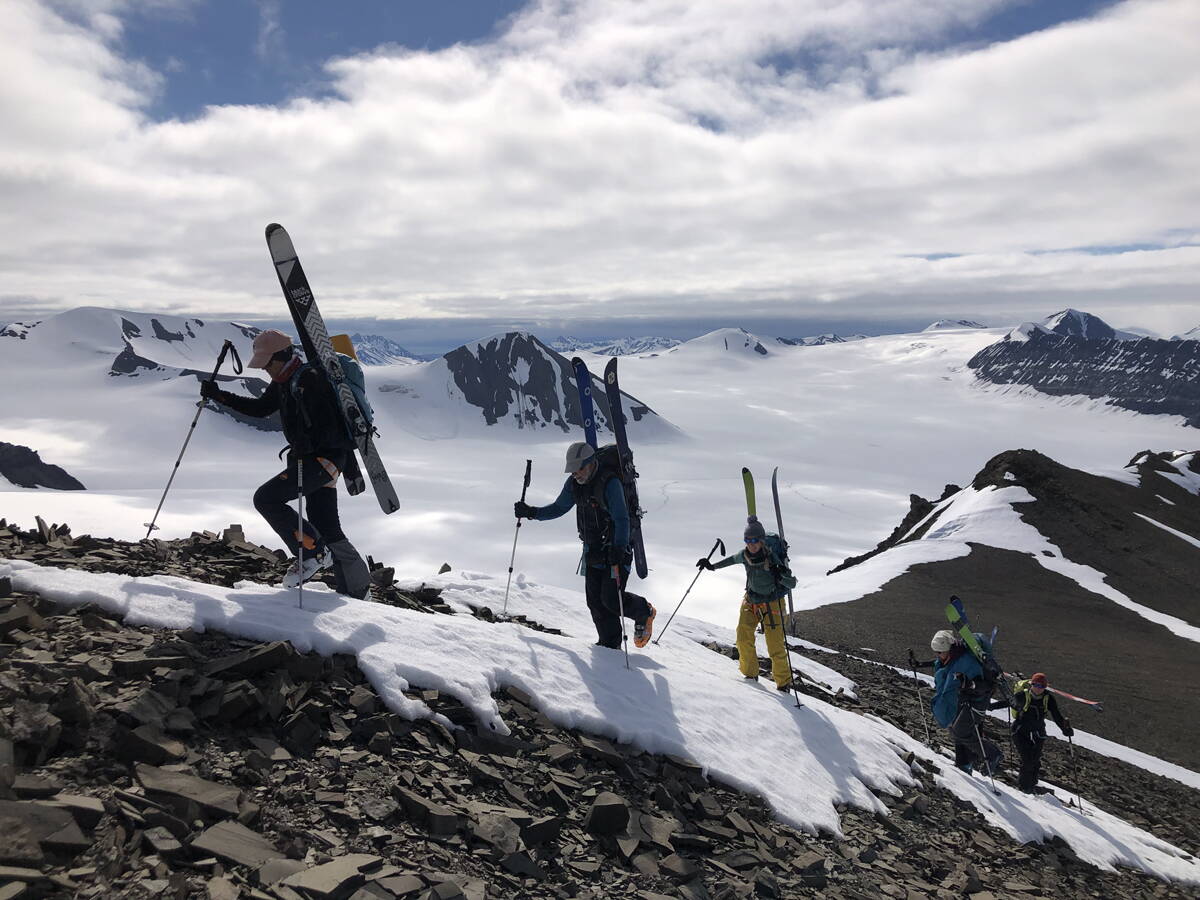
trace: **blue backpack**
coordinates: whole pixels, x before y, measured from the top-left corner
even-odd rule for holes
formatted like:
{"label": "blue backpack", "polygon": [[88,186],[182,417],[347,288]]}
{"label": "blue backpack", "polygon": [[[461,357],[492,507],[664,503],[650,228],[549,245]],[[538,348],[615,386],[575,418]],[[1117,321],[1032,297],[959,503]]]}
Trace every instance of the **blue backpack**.
{"label": "blue backpack", "polygon": [[360,409],[369,425],[373,425],[374,415],[373,409],[367,397],[366,391],[365,376],[361,365],[358,360],[346,354],[338,353],[346,383],[350,388]]}

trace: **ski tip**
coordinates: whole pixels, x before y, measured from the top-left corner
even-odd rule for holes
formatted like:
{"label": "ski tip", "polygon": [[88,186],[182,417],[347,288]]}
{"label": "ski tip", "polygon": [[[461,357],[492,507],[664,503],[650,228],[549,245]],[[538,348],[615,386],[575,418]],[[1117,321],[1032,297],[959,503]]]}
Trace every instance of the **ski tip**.
{"label": "ski tip", "polygon": [[277,231],[283,230],[283,226],[277,223],[269,223],[265,229],[265,233],[268,238]]}
{"label": "ski tip", "polygon": [[742,467],[741,471],[744,476],[750,474],[750,470],[746,467]]}

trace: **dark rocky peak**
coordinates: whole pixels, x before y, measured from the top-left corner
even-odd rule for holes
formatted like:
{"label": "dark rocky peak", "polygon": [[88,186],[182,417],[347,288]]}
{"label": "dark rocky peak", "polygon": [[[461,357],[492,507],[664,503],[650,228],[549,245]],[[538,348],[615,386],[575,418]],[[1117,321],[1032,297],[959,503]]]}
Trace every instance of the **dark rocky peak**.
{"label": "dark rocky peak", "polygon": [[796,338],[781,337],[777,337],[776,341],[785,346],[821,346],[827,344],[842,343],[846,342],[846,339],[834,333],[828,333],[819,335]]}
{"label": "dark rocky peak", "polygon": [[85,486],[59,466],[44,462],[40,457],[39,453],[27,447],[4,442],[0,442],[0,475],[19,487],[31,488],[44,487],[59,490],[86,490]]}
{"label": "dark rocky peak", "polygon": [[[539,429],[553,427],[565,433],[583,424],[571,361],[528,332],[515,331],[478,340],[452,350],[443,357],[455,384],[467,403],[481,410],[488,426],[514,420],[520,428]],[[629,427],[641,422],[666,424],[648,405],[622,391]],[[611,414],[599,372],[593,372],[593,399],[598,430],[611,431]]]}
{"label": "dark rocky peak", "polygon": [[1087,339],[1111,340],[1121,338],[1127,339],[1131,338],[1136,339],[1142,336],[1129,333],[1118,332],[1097,316],[1083,311],[1068,308],[1059,311],[1043,320],[1041,324],[1048,330],[1056,334]]}
{"label": "dark rocky peak", "polygon": [[[1021,384],[1053,396],[1083,395],[1139,413],[1181,415],[1189,425],[1200,427],[1200,354],[1194,341],[1143,338],[1133,341],[1116,337],[1102,338],[1060,333],[1029,322],[973,356],[967,364],[981,381],[997,384]],[[1078,319],[1065,318],[1059,324],[1073,322],[1067,328],[1082,328]],[[1090,324],[1085,327],[1089,334],[1097,333],[1098,327]]]}

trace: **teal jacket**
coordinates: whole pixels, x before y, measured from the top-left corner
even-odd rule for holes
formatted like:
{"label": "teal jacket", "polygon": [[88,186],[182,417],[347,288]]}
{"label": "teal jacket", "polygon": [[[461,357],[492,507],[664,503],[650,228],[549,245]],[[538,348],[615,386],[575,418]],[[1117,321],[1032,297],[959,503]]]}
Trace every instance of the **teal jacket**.
{"label": "teal jacket", "polygon": [[752,601],[759,602],[767,602],[779,599],[796,586],[797,580],[792,574],[786,563],[776,558],[773,553],[769,553],[767,559],[757,563],[747,559],[745,549],[712,564],[714,570],[740,563],[746,567],[746,590]]}

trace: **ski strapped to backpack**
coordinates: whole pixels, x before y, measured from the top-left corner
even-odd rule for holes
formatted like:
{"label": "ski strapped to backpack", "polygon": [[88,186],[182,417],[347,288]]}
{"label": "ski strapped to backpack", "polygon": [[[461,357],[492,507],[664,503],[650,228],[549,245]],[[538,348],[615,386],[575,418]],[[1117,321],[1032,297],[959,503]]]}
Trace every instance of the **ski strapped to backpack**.
{"label": "ski strapped to backpack", "polygon": [[983,684],[977,689],[977,694],[990,698],[995,688],[999,687],[1005,699],[1011,701],[1012,694],[1002,668],[994,657],[991,643],[980,633],[973,632],[965,613],[965,608],[960,598],[952,595],[944,610],[950,624],[957,632],[969,650],[981,666]]}

